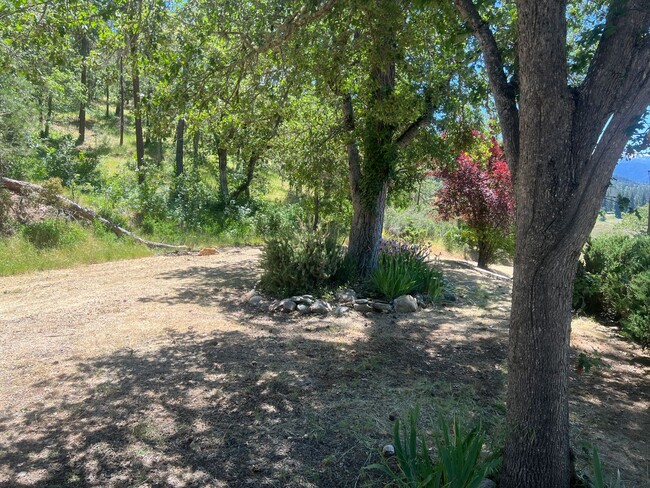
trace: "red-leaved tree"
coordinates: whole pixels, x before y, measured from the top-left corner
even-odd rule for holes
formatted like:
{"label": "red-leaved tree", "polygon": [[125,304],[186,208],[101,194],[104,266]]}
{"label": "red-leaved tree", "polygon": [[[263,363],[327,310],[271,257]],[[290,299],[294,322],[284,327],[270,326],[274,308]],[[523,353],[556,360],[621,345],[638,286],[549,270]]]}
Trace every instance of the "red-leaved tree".
{"label": "red-leaved tree", "polygon": [[511,230],[514,217],[514,201],[510,173],[502,150],[495,138],[490,138],[489,157],[483,160],[465,153],[458,156],[454,167],[439,169],[433,174],[442,180],[443,186],[438,194],[435,205],[442,220],[460,219],[465,225],[467,232],[464,233],[468,241],[478,248],[478,267],[486,268],[497,250],[502,246]]}

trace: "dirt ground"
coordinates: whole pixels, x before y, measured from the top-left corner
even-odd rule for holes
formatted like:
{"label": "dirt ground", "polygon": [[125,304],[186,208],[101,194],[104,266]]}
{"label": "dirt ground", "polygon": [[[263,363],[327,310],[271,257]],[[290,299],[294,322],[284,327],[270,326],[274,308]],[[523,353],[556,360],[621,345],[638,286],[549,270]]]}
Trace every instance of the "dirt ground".
{"label": "dirt ground", "polygon": [[[381,447],[390,441],[393,412],[403,417],[414,404],[421,404],[421,428],[434,432],[437,417],[458,417],[466,426],[480,420],[490,434],[489,443],[498,445],[503,425],[510,284],[447,261],[441,263],[447,278],[455,285],[458,301],[407,315],[349,313],[342,317],[301,317],[283,314],[269,315],[240,304],[241,295],[257,281],[259,252],[256,248],[223,249],[217,256],[160,256],[0,279],[0,486],[205,487],[382,487],[380,474],[362,468],[378,460]],[[575,319],[572,338],[574,361],[582,351],[603,361],[588,373],[571,375],[572,438],[580,468],[585,468],[589,443],[597,446],[610,473],[619,468],[628,488],[650,486],[650,362],[639,348],[618,338],[615,331],[585,319]]]}

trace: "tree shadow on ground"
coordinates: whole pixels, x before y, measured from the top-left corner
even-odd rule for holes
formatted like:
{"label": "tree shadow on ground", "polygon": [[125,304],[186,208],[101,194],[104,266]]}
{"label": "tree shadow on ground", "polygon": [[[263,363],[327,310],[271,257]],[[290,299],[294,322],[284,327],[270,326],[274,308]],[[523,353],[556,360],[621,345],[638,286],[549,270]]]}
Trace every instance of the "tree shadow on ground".
{"label": "tree shadow on ground", "polygon": [[37,382],[32,387],[46,392],[39,405],[0,418],[1,432],[0,478],[7,480],[3,486],[177,486],[194,487],[231,486],[332,487],[377,486],[386,481],[378,473],[365,471],[361,468],[379,459],[378,450],[390,440],[389,412],[405,412],[417,403],[423,405],[424,420],[440,415],[480,416],[482,410],[495,410],[494,401],[475,389],[475,381],[450,364],[456,351],[442,348],[434,355],[418,337],[425,329],[400,332],[400,327],[378,331],[371,325],[367,339],[347,343],[294,336],[263,335],[233,331],[208,334],[172,333],[154,352],[122,351],[79,365],[77,371],[48,382]]}
{"label": "tree shadow on ground", "polygon": [[[381,447],[390,441],[393,425],[388,415],[395,411],[401,416],[416,404],[421,405],[423,431],[432,432],[435,418],[456,416],[469,426],[480,420],[498,446],[503,417],[507,328],[507,316],[501,308],[504,297],[482,308],[469,307],[462,297],[447,308],[436,308],[410,315],[350,313],[342,323],[335,317],[302,317],[286,314],[270,314],[241,305],[241,294],[253,286],[257,272],[254,259],[161,273],[159,279],[179,282],[173,294],[145,296],[142,301],[207,306],[238,324],[236,330],[217,330],[206,334],[173,332],[142,349],[120,351],[75,365],[74,371],[46,382],[37,380],[30,389],[43,392],[39,402],[19,411],[13,410],[0,416],[0,485],[9,487],[32,486],[327,487],[375,487],[387,480],[362,468],[378,460]],[[628,392],[597,378],[580,379],[582,387],[573,389],[572,408],[585,418],[593,418],[608,436],[617,427],[608,423],[622,415],[635,415],[642,427],[643,413]],[[588,403],[589,390],[593,385],[626,396],[619,402]],[[468,286],[490,287],[480,275]]]}

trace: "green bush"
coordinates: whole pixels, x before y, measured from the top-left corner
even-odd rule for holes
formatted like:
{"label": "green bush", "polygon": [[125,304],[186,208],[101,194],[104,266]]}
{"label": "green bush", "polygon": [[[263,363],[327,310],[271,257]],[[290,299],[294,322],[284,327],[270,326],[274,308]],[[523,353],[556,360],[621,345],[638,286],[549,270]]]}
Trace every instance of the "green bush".
{"label": "green bush", "polygon": [[433,300],[437,299],[442,293],[443,285],[442,275],[440,271],[430,266],[427,262],[429,254],[425,247],[414,244],[401,243],[396,241],[383,241],[381,246],[377,270],[370,277],[370,285],[374,290],[388,299],[393,299],[401,295],[415,293],[421,293]]}
{"label": "green bush", "polygon": [[99,163],[98,155],[78,150],[71,135],[67,134],[57,139],[52,138],[47,141],[47,145],[39,147],[40,165],[35,166],[32,176],[37,179],[60,178],[65,186],[89,184],[96,186],[100,185],[101,176],[97,167]]}
{"label": "green bush", "polygon": [[261,264],[263,271],[261,282],[261,288],[274,294],[289,295],[314,292],[318,292],[334,284],[335,277],[342,264],[344,256],[337,233],[323,227],[315,231],[302,228],[297,231],[287,231],[268,236],[264,242]]}
{"label": "green bush", "polygon": [[599,236],[586,244],[583,255],[584,261],[579,267],[574,288],[574,306],[593,313],[603,313],[611,319],[620,320],[623,333],[647,348],[650,342],[650,235],[628,235],[614,234]]}
{"label": "green bush", "polygon": [[39,249],[48,249],[60,247],[77,243],[84,239],[83,229],[79,225],[73,224],[61,219],[48,218],[42,221],[29,224],[22,228],[22,233],[23,237],[34,246]]}
{"label": "green bush", "polygon": [[457,420],[453,422],[451,432],[445,420],[441,419],[441,428],[442,434],[436,441],[437,461],[432,459],[424,437],[418,439],[417,426],[418,408],[409,415],[409,428],[400,428],[400,422],[396,420],[393,433],[393,441],[399,470],[397,473],[388,463],[371,465],[366,469],[376,469],[388,474],[396,485],[405,488],[477,488],[486,477],[498,469],[500,462],[498,458],[482,459],[481,452],[486,438],[480,428],[476,427],[467,433],[463,432]]}

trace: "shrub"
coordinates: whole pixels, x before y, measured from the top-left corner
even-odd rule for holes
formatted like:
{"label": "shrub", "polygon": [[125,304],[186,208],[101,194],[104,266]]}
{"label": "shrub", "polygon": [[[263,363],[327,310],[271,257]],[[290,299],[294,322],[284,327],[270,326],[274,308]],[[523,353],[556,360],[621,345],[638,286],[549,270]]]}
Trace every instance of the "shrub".
{"label": "shrub", "polygon": [[[478,267],[485,268],[494,259],[496,251],[508,244],[508,236],[511,232],[514,218],[515,204],[510,173],[502,150],[493,136],[486,154],[472,155],[463,153],[456,158],[456,165],[452,168],[441,168],[433,174],[443,180],[443,186],[437,197],[435,204],[440,216],[444,220],[460,219],[465,226],[461,235],[465,241],[478,249]],[[478,136],[479,140],[486,137]]]}
{"label": "shrub", "polygon": [[22,234],[26,240],[39,249],[45,249],[61,247],[65,245],[70,245],[79,242],[84,239],[84,233],[80,226],[73,224],[61,219],[48,218],[42,221],[26,225],[22,230]]}
{"label": "shrub", "polygon": [[414,244],[400,243],[396,241],[383,241],[381,245],[378,266],[370,279],[371,287],[377,292],[389,299],[393,299],[401,295],[413,293],[421,293],[428,296],[432,300],[437,299],[442,292],[443,284],[442,275],[440,271],[430,266],[427,262],[429,255],[427,248]]}
{"label": "shrub", "polygon": [[265,290],[275,294],[294,294],[316,292],[334,284],[334,279],[343,262],[344,256],[337,234],[324,227],[315,231],[302,228],[297,231],[287,231],[268,236],[264,242],[261,265],[263,272],[261,280],[261,287]]}
{"label": "shrub", "polygon": [[9,233],[10,228],[9,221],[9,215],[12,204],[12,202],[8,191],[0,188],[0,236]]}
{"label": "shrub", "polygon": [[59,139],[53,139],[49,140],[49,145],[40,148],[40,153],[42,164],[41,168],[36,170],[34,176],[39,179],[54,178],[60,178],[66,187],[73,184],[80,185],[86,184],[99,185],[100,181],[100,173],[97,167],[99,163],[97,155],[79,150],[75,147],[75,143],[71,135],[65,135]]}
{"label": "shrub", "polygon": [[409,428],[400,428],[400,422],[396,421],[393,432],[393,440],[399,471],[397,472],[387,464],[373,464],[366,469],[376,469],[388,474],[398,486],[406,488],[477,488],[486,477],[496,471],[499,465],[499,460],[495,458],[484,460],[480,458],[485,439],[484,434],[478,426],[465,434],[456,419],[454,419],[451,432],[445,420],[441,419],[441,427],[442,435],[436,440],[437,462],[432,461],[424,436],[418,439],[417,428],[418,408],[409,414]]}
{"label": "shrub", "polygon": [[631,236],[614,234],[598,237],[587,243],[583,253],[584,261],[578,270],[574,287],[574,305],[588,312],[601,312],[612,319],[621,320],[622,332],[645,347],[650,346],[650,236],[646,235]]}

